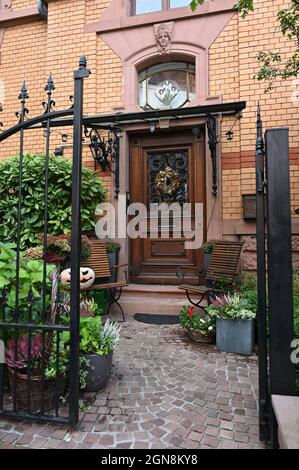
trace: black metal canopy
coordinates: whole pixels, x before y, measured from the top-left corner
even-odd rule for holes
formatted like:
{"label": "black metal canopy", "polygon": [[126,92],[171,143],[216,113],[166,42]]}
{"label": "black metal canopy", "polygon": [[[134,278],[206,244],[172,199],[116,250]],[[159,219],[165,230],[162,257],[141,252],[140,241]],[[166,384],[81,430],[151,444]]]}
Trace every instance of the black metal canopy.
{"label": "black metal canopy", "polygon": [[[236,119],[240,118],[242,112],[246,107],[246,101],[234,102],[179,108],[175,109],[151,110],[133,112],[127,113],[121,112],[110,114],[84,115],[82,121],[85,131],[85,135],[91,136],[91,150],[102,148],[103,144],[102,140],[98,134],[99,130],[110,131],[115,134],[116,140],[116,147],[117,151],[112,160],[115,166],[115,169],[110,168],[115,175],[116,198],[119,192],[119,137],[117,136],[118,130],[125,130],[126,126],[148,123],[148,125],[157,124],[162,118],[177,123],[186,119],[204,119],[207,124],[208,145],[210,149],[213,169],[212,172],[212,194],[217,197],[217,147],[218,141],[216,120],[219,115],[236,116]],[[0,142],[24,129],[52,128],[73,126],[74,118],[73,107],[63,111],[58,111],[51,115],[51,120],[49,120],[49,113],[29,119],[17,124],[9,129],[0,133]],[[97,155],[96,160],[100,162],[101,156]],[[95,132],[98,136],[98,143],[95,139]],[[106,157],[110,152],[105,149]]]}
{"label": "black metal canopy", "polygon": [[[176,120],[192,118],[205,118],[209,115],[215,116],[220,115],[236,115],[242,112],[246,108],[246,104],[245,100],[240,102],[234,102],[188,107],[176,109],[151,110],[131,112],[127,113],[123,112],[119,112],[111,114],[98,114],[89,116],[84,114],[83,119],[83,125],[89,128],[100,129],[109,129],[117,127],[123,127],[128,125],[137,124],[148,123],[162,119]],[[63,117],[56,119],[51,122],[51,127],[60,127],[72,125],[72,116],[68,117]]]}

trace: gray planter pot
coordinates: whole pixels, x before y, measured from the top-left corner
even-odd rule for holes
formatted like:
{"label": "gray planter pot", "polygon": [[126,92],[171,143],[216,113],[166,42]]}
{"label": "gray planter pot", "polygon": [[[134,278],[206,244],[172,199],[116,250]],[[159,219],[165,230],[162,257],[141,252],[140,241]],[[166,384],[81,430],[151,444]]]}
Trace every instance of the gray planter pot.
{"label": "gray planter pot", "polygon": [[111,372],[113,356],[113,352],[108,355],[106,356],[101,356],[94,354],[84,354],[83,356],[90,362],[90,366],[85,369],[88,371],[86,378],[86,385],[85,392],[97,392],[105,387]]}
{"label": "gray planter pot", "polygon": [[118,253],[108,253],[109,267],[110,267],[111,275],[111,281],[113,282],[117,282],[118,275],[118,271],[117,267],[115,270],[114,266],[118,265],[118,261],[119,257]]}
{"label": "gray planter pot", "polygon": [[216,346],[217,350],[224,352],[241,354],[242,355],[250,355],[253,353],[254,343],[254,321],[251,319],[246,320],[240,319],[229,319],[217,318],[216,329]]}
{"label": "gray planter pot", "polygon": [[[111,277],[110,281],[113,282],[117,282],[118,278],[118,268],[114,268],[114,266],[118,265],[119,254],[117,253],[108,253],[109,266],[110,268],[111,273]],[[117,289],[112,289],[112,294],[114,298],[115,295],[115,290]]]}
{"label": "gray planter pot", "polygon": [[209,264],[212,256],[212,253],[204,253],[204,271],[207,271],[208,269]]}

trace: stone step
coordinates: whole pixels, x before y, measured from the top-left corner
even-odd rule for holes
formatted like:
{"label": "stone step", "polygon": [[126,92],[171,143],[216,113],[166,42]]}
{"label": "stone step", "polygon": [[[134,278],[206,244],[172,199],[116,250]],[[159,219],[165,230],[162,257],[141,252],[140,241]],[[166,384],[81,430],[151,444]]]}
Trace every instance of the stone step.
{"label": "stone step", "polygon": [[138,284],[131,284],[124,289],[121,299],[121,304],[126,314],[131,316],[137,313],[169,314],[178,315],[182,307],[189,304],[188,300],[184,292],[179,290],[177,286],[144,285]]}
{"label": "stone step", "polygon": [[272,403],[278,424],[279,440],[279,444],[281,449],[299,449],[299,397],[272,395]]}

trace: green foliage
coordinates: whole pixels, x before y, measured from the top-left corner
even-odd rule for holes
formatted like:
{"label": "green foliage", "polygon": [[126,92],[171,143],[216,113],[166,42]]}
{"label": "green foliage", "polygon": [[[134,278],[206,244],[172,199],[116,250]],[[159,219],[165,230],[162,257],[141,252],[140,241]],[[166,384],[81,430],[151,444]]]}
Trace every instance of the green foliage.
{"label": "green foliage", "polygon": [[183,307],[183,308],[180,314],[180,323],[183,328],[189,330],[199,331],[203,335],[211,334],[215,333],[216,327],[216,318],[214,315],[210,315],[203,310],[201,310],[198,312],[194,312],[194,307]]}
{"label": "green foliage", "polygon": [[[36,236],[44,230],[45,169],[45,155],[32,155],[26,154],[23,159],[22,210],[21,244],[22,249],[41,244]],[[70,161],[62,157],[50,156],[49,163],[49,175],[48,179],[49,191],[48,207],[49,227],[49,234],[58,235],[71,232],[71,203],[72,181],[72,165]],[[17,233],[18,201],[19,173],[19,156],[0,161],[0,238],[2,242],[15,242]],[[83,167],[82,174],[82,232],[89,232],[95,225],[94,217],[96,205],[105,199],[106,192],[100,179],[89,169]]]}
{"label": "green foliage", "polygon": [[243,300],[244,304],[246,303],[246,308],[254,312],[257,312],[258,301],[257,288],[257,280],[255,276],[248,274],[243,274],[242,279],[238,288],[239,291]]}
{"label": "green foliage", "polygon": [[120,242],[119,244],[118,242],[108,239],[105,240],[106,251],[109,255],[109,253],[114,253],[118,254],[120,252],[121,248]]}
{"label": "green foliage", "polygon": [[[38,311],[38,302],[41,298],[41,294],[43,282],[43,260],[31,260],[25,259],[21,252],[20,257],[20,265],[19,276],[20,280],[19,289],[19,299],[21,312],[25,313],[28,309],[28,298],[30,289],[31,287],[36,302],[33,305],[33,315],[36,308]],[[7,304],[9,308],[14,309],[15,307],[16,295],[16,245],[11,243],[0,243],[0,292],[3,288],[7,288]],[[50,276],[56,267],[53,265],[46,265],[47,280],[47,287],[49,291],[51,287]],[[50,301],[49,294],[46,298],[48,305]]]}
{"label": "green foliage", "polygon": [[206,241],[203,246],[203,250],[205,254],[211,254],[213,253],[214,245],[215,241],[213,240],[208,240],[210,241]]}
{"label": "green foliage", "polygon": [[230,294],[217,296],[213,301],[212,299],[212,304],[206,309],[211,316],[215,316],[220,318],[235,319],[254,319],[256,316],[256,312],[249,309],[246,299],[242,298],[242,296],[236,293],[232,294],[234,295]]}
{"label": "green foliage", "polygon": [[[295,45],[295,51],[284,61],[279,53],[271,51],[266,52],[264,51],[259,52],[257,58],[260,68],[254,78],[260,81],[267,81],[268,83],[264,92],[269,92],[273,87],[274,82],[278,78],[284,80],[297,77],[299,72],[299,0],[291,0],[289,7],[280,9],[277,14],[277,19],[281,33],[289,39]],[[251,12],[254,11],[254,0],[238,0],[235,6],[244,18]],[[199,6],[203,4],[205,0],[192,0],[190,5],[193,11]]]}
{"label": "green foliage", "polygon": [[88,354],[97,354],[101,356],[104,356],[111,353],[115,348],[119,341],[119,335],[120,329],[116,323],[112,323],[108,320],[103,326],[102,322],[102,318],[98,316],[99,317],[88,317],[80,319],[80,352]]}

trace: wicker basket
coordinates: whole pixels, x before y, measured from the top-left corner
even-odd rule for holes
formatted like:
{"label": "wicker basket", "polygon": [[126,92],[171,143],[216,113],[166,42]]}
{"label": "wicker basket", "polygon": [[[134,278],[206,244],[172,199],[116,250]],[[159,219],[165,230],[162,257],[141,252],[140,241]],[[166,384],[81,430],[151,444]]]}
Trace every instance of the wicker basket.
{"label": "wicker basket", "polygon": [[[44,395],[42,400],[42,376],[31,376],[29,385],[30,389],[30,411],[32,412],[47,411],[54,409],[56,405],[56,392],[58,401],[60,396],[64,393],[67,385],[67,377],[60,376],[57,381],[57,392],[56,389],[56,379],[44,379]],[[26,374],[16,373],[16,388],[14,391],[14,371],[9,368],[9,378],[10,390],[16,398],[16,405],[17,411],[28,411],[27,392],[28,394],[28,375]]]}
{"label": "wicker basket", "polygon": [[210,344],[214,342],[215,340],[215,335],[210,333],[204,335],[198,330],[194,330],[189,329],[187,332],[188,337],[192,340],[199,343]]}

